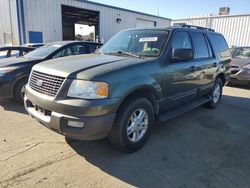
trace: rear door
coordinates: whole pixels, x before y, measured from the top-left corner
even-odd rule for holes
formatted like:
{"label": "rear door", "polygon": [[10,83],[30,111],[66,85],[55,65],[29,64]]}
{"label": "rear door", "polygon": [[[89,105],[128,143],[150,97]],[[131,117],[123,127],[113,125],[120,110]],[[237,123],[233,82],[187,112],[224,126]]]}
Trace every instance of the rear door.
{"label": "rear door", "polygon": [[199,88],[199,95],[203,95],[208,93],[213,85],[213,77],[216,72],[217,67],[218,63],[215,57],[214,51],[213,51],[210,43],[205,33],[192,31],[194,32],[191,32],[191,36],[194,46],[194,58],[195,66],[196,70],[194,75],[194,82]]}

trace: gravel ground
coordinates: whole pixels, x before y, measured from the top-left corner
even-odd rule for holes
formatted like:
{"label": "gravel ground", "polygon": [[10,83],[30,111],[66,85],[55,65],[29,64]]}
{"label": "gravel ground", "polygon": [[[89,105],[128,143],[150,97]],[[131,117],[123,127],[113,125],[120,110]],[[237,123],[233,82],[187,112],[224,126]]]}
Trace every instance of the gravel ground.
{"label": "gravel ground", "polygon": [[145,146],[138,152],[131,154],[122,153],[113,149],[106,140],[86,142],[80,141],[66,141],[64,137],[53,132],[38,123],[27,115],[23,107],[7,101],[0,103],[0,187],[93,187],[129,187],[133,186],[140,187],[181,187],[200,188],[204,187],[233,188],[237,187],[244,188],[250,187],[250,89],[225,87],[222,102],[218,109],[212,110],[200,107],[153,129],[152,136]]}

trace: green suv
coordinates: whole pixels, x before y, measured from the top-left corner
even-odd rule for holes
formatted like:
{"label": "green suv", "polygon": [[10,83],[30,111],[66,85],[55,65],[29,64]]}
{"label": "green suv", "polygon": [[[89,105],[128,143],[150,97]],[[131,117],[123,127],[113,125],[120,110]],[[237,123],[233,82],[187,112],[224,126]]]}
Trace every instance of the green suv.
{"label": "green suv", "polygon": [[166,121],[203,104],[210,108],[217,108],[222,95],[222,88],[228,81],[230,74],[230,66],[231,58],[227,43],[222,35],[210,29],[186,25],[164,28],[131,29],[120,32],[93,54],[61,58],[44,62],[34,66],[25,89],[25,106],[28,113],[38,121],[47,127],[67,137],[82,140],[95,140],[107,137],[114,146],[126,152],[133,152],[142,147],[149,137],[151,129],[156,121],[161,122]]}

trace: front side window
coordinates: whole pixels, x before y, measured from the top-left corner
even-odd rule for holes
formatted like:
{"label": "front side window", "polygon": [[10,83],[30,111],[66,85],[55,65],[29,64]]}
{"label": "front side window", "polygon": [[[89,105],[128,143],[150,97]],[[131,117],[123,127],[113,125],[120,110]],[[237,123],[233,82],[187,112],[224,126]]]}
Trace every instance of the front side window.
{"label": "front side window", "polygon": [[208,58],[210,57],[210,53],[208,47],[208,45],[204,35],[201,33],[193,32],[195,33],[192,33],[193,40],[195,48],[195,54],[197,59],[204,58]]}
{"label": "front side window", "polygon": [[88,54],[90,53],[89,49],[87,44],[83,45],[81,45],[77,44],[79,45],[74,45],[71,47],[70,48],[71,51],[73,55]]}
{"label": "front side window", "polygon": [[136,30],[124,31],[120,32],[116,35],[102,47],[101,47],[100,51],[101,51],[106,54],[124,52],[134,54],[141,56],[150,57],[158,57],[161,53],[169,33],[168,31],[158,30],[153,30],[147,29],[149,30]]}
{"label": "front side window", "polygon": [[89,44],[89,49],[90,53],[92,53],[96,51],[98,49],[99,45],[93,44]]}
{"label": "front side window", "polygon": [[53,56],[53,59],[61,57],[63,57],[67,56],[72,55],[72,52],[70,48],[68,47],[63,49],[62,49],[57,53],[55,53],[57,54]]}
{"label": "front side window", "polygon": [[192,49],[190,38],[187,32],[176,32],[173,39],[172,44],[172,49]]}

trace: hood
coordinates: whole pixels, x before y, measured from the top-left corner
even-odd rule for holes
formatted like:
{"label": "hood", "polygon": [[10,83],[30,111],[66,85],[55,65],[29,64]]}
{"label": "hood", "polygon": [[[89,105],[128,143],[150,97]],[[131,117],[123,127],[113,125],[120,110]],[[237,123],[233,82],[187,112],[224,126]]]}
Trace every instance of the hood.
{"label": "hood", "polygon": [[[50,73],[57,76],[66,77],[74,79],[76,78],[81,79],[90,79],[90,77],[94,77],[94,76],[99,74],[105,70],[100,70],[100,66],[104,66],[104,64],[106,69],[108,64],[111,67],[115,65],[119,67],[124,67],[125,65],[132,64],[144,61],[146,61],[142,59],[129,57],[119,56],[115,56],[99,54],[86,54],[88,55],[67,56],[69,57],[60,58],[43,62],[38,64],[33,67],[33,70],[40,71],[46,73]],[[88,74],[88,70],[91,70],[91,74]],[[96,68],[96,71],[92,71],[95,70]]]}
{"label": "hood", "polygon": [[247,64],[250,64],[250,58],[248,59],[243,59],[233,58],[232,61],[231,66],[236,67],[241,67]]}
{"label": "hood", "polygon": [[11,66],[20,65],[23,63],[25,63],[37,61],[41,61],[42,60],[34,59],[28,59],[24,57],[12,57],[10,58],[0,59],[0,68]]}

